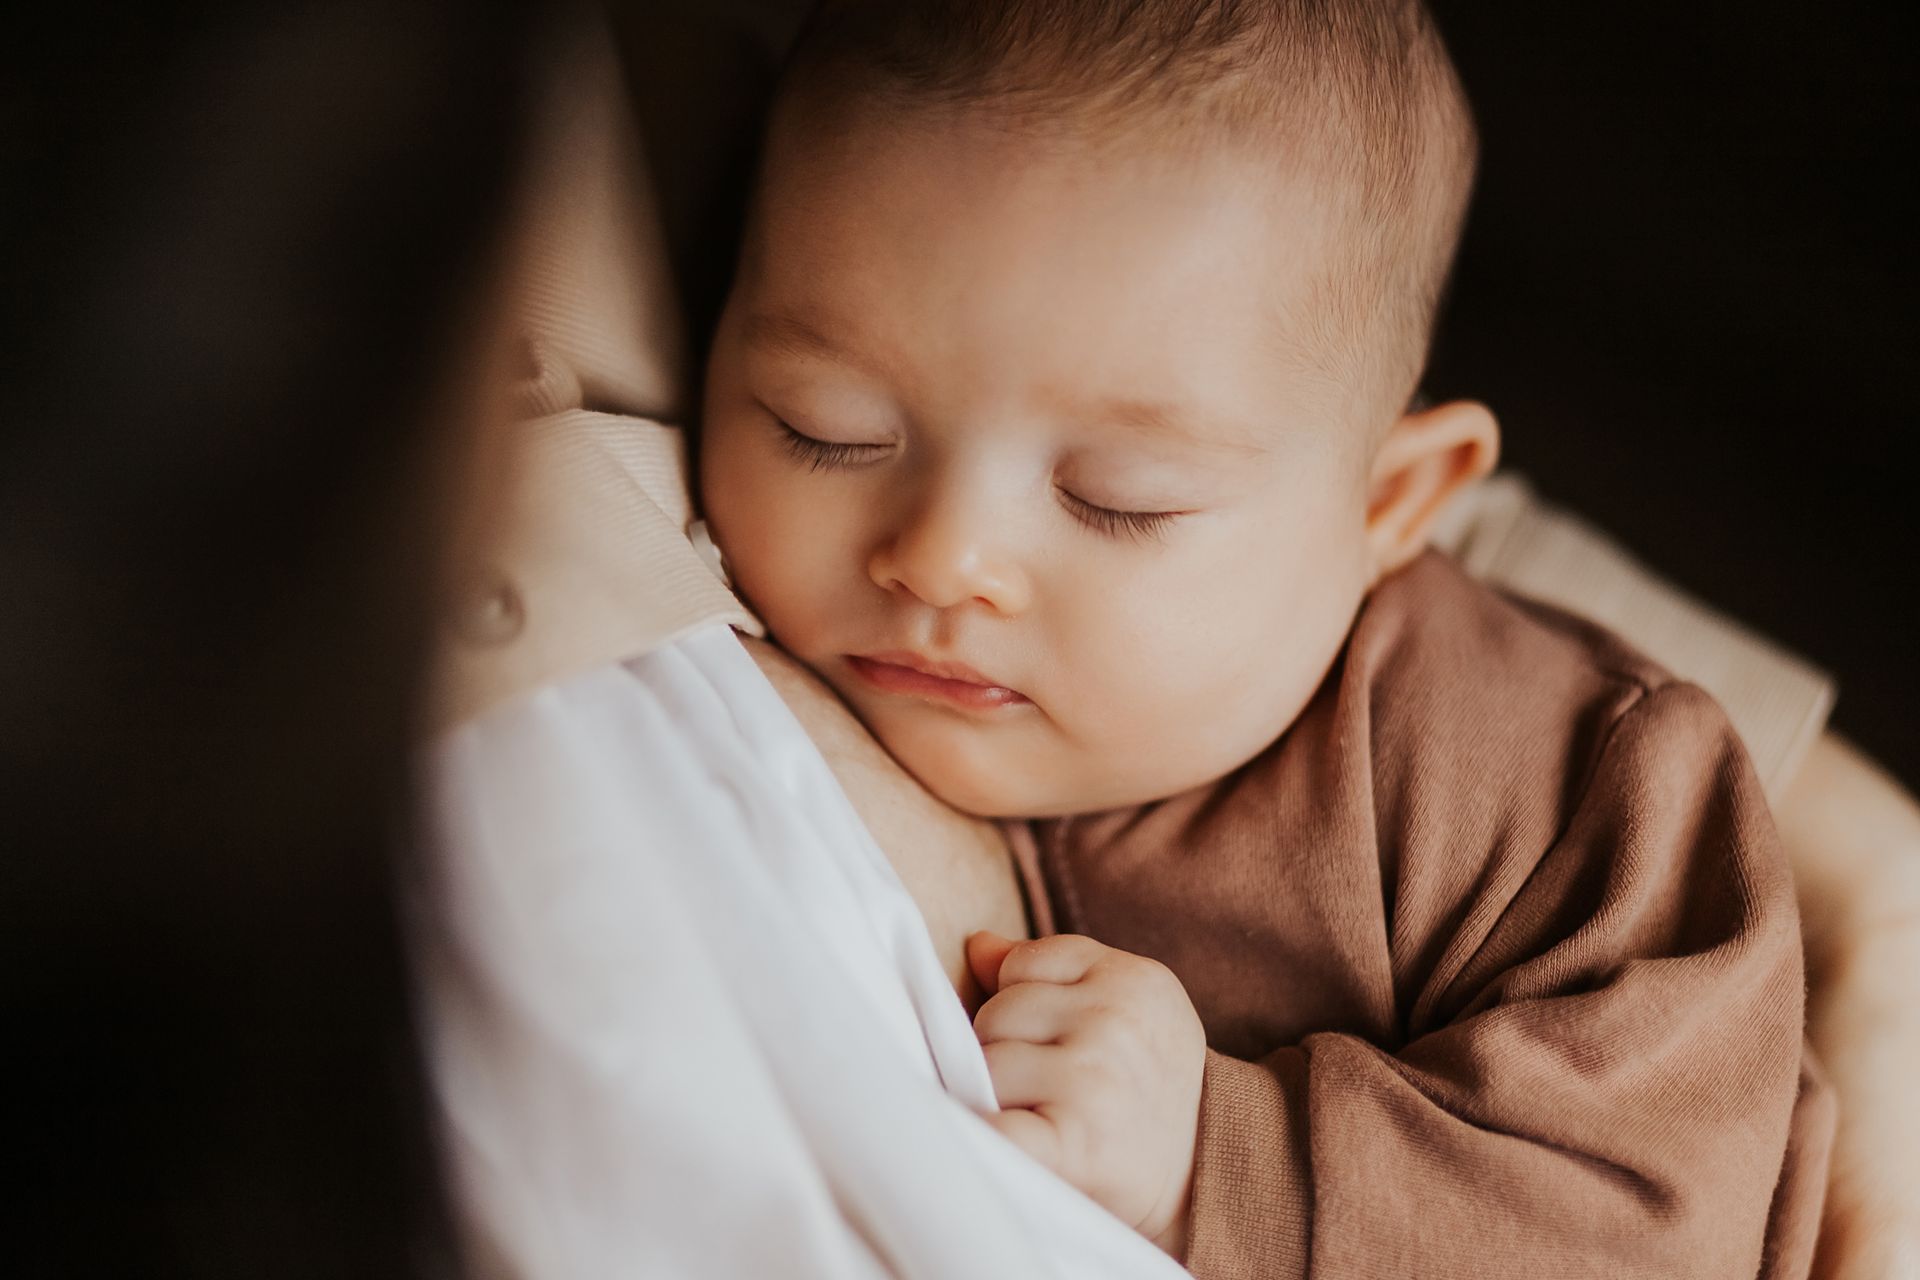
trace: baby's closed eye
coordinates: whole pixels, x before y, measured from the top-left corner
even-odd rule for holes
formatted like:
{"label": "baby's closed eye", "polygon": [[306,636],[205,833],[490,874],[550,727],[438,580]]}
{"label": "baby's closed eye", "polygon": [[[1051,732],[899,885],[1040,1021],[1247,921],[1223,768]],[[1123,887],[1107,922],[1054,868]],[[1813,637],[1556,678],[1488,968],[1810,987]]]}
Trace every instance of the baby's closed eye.
{"label": "baby's closed eye", "polygon": [[793,457],[813,470],[834,469],[877,460],[892,450],[892,445],[881,443],[861,443],[825,440],[803,432],[776,415],[771,419],[779,433],[781,446]]}
{"label": "baby's closed eye", "polygon": [[1116,509],[1094,503],[1073,493],[1063,486],[1056,485],[1056,490],[1068,511],[1084,525],[1107,536],[1134,539],[1154,538],[1162,534],[1171,523],[1189,512],[1177,511],[1133,511]]}

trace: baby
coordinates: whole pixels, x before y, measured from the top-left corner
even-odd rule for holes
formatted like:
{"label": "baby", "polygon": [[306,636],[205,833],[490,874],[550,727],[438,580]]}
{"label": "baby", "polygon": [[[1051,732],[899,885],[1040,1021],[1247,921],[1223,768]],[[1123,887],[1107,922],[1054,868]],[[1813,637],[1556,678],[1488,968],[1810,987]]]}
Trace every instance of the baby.
{"label": "baby", "polygon": [[1028,944],[978,934],[968,959],[991,997],[976,1015],[1008,1137],[1204,1275],[1805,1275],[1818,1216],[1826,1135],[1801,1077],[1802,968],[1791,888],[1753,773],[1718,708],[1595,629],[1477,588],[1425,544],[1436,513],[1496,461],[1498,428],[1480,404],[1418,405],[1415,394],[1473,178],[1476,138],[1453,67],[1422,6],[1402,0],[856,0],[828,5],[803,35],[775,104],[736,280],[713,342],[700,445],[704,513],[738,587],[782,645],[830,682],[892,754],[953,807],[1010,821],[1041,933]]}

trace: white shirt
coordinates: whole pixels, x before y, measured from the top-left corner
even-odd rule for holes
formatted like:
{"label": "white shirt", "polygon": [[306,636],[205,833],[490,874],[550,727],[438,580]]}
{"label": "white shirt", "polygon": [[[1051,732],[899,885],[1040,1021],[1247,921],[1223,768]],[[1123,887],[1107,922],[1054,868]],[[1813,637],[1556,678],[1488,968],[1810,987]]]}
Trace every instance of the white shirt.
{"label": "white shirt", "polygon": [[603,665],[499,707],[448,735],[435,754],[433,877],[420,936],[432,1067],[458,1207],[478,1253],[511,1276],[1152,1277],[1185,1274],[1158,1250],[999,1137],[974,1114],[994,1106],[984,1059],[913,903],[805,733],[726,626],[710,626],[629,663]]}

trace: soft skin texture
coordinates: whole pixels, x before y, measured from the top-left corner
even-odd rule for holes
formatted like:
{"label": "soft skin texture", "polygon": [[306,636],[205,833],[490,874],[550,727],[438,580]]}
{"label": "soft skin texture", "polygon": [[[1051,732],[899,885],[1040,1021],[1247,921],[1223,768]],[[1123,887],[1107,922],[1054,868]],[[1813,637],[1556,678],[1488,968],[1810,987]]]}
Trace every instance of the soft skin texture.
{"label": "soft skin texture", "polygon": [[[779,643],[826,679],[901,763],[951,806],[990,816],[1051,816],[1148,801],[1219,778],[1282,733],[1322,679],[1368,586],[1421,549],[1429,519],[1454,489],[1492,466],[1498,433],[1479,405],[1447,405],[1383,424],[1352,420],[1356,397],[1321,371],[1301,312],[1326,242],[1311,190],[1287,183],[1269,162],[1150,135],[1093,142],[1023,133],[930,112],[879,119],[852,112],[776,116],[739,276],[717,331],[706,388],[701,475],[705,513],[736,583]],[[864,655],[970,669],[971,707],[933,691],[878,686],[853,659]]]}
{"label": "soft skin texture", "polygon": [[1839,1126],[1833,1149],[1830,1189],[1814,1275],[1819,1280],[1860,1280],[1920,1276],[1920,1109],[1912,1083],[1914,1062],[1920,1059],[1920,1023],[1914,1012],[1913,975],[1920,972],[1920,803],[1849,742],[1830,732],[1816,743],[1775,814],[1794,866],[1806,941],[1809,976],[1809,1034],[1839,1097]]}

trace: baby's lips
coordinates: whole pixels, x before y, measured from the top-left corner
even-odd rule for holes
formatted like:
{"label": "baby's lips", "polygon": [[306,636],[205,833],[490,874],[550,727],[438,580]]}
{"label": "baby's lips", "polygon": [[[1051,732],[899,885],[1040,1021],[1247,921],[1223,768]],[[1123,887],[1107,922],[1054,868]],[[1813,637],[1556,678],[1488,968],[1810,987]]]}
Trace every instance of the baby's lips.
{"label": "baby's lips", "polygon": [[847,655],[847,664],[864,682],[883,692],[938,702],[972,710],[990,710],[1029,703],[1029,699],[1011,687],[995,684],[963,664],[935,663],[912,654],[884,653],[869,655]]}

